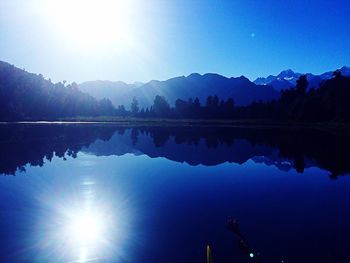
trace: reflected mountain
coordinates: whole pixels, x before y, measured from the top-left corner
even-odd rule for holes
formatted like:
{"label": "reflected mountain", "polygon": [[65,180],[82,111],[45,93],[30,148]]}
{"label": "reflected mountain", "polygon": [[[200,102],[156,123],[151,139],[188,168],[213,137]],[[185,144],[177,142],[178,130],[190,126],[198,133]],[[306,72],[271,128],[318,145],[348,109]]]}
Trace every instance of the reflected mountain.
{"label": "reflected mountain", "polygon": [[0,152],[1,156],[0,173],[7,175],[26,170],[25,165],[41,166],[55,156],[62,158],[70,156],[76,159],[78,152],[82,152],[99,156],[115,155],[120,156],[129,153],[136,155],[146,155],[152,158],[163,157],[173,161],[195,165],[213,166],[226,162],[242,164],[249,160],[267,165],[273,165],[279,169],[287,171],[293,169],[300,173],[309,167],[317,167],[329,171],[330,177],[334,179],[341,175],[345,175],[350,172],[350,164],[347,158],[350,153],[350,139],[346,137],[336,136],[326,132],[309,129],[259,128],[238,127],[234,128],[216,127],[123,127],[111,125],[93,124],[2,124],[0,128]]}

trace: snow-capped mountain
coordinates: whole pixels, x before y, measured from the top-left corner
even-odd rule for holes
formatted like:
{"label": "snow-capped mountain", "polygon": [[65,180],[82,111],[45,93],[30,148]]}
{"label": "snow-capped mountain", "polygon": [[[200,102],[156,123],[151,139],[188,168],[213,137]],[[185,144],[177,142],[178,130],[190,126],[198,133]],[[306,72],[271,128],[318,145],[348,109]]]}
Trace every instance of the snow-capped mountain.
{"label": "snow-capped mountain", "polygon": [[[297,73],[290,69],[283,71],[275,76],[271,75],[267,77],[259,77],[253,82],[258,85],[268,85],[273,87],[277,90],[287,89],[295,86],[298,79],[302,74],[306,74],[307,78],[309,82],[309,87],[313,87],[317,88],[323,80],[329,79],[333,77],[333,71],[326,72],[320,75],[315,75],[311,73]],[[350,67],[345,66],[340,69],[341,73],[345,76],[350,76]]]}

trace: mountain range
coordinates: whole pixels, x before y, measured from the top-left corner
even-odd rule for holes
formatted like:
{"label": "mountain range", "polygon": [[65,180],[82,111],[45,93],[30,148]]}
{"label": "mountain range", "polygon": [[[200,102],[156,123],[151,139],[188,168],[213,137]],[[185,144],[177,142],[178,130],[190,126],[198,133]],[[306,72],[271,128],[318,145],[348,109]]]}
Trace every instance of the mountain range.
{"label": "mountain range", "polygon": [[[77,86],[80,90],[89,94],[98,99],[108,98],[116,106],[123,104],[128,108],[133,97],[136,97],[141,107],[148,107],[152,105],[154,97],[158,95],[164,96],[172,107],[177,99],[185,100],[198,97],[201,103],[205,105],[206,97],[216,95],[221,99],[234,98],[235,104],[241,106],[245,106],[255,101],[269,101],[278,98],[282,89],[288,89],[295,86],[297,80],[302,74],[289,69],[283,71],[275,76],[262,77],[258,78],[252,82],[244,76],[228,78],[218,74],[209,73],[202,75],[197,73],[193,73],[187,76],[182,76],[169,79],[164,81],[154,80],[147,83],[139,83],[129,84],[119,81],[93,81],[83,82]],[[322,81],[332,78],[333,70],[320,75],[316,75],[309,73],[305,73],[309,82],[309,87],[313,87],[317,88]],[[350,76],[350,68],[344,66],[340,70],[344,76]]]}
{"label": "mountain range", "polygon": [[[164,81],[154,80],[147,83],[137,83],[129,84],[119,81],[95,81],[85,82],[79,85],[75,83],[67,85],[63,83],[53,83],[40,75],[30,73],[0,60],[0,101],[2,106],[0,113],[0,120],[53,119],[64,117],[85,116],[112,116],[118,113],[115,107],[122,104],[128,109],[134,96],[138,100],[140,108],[149,107],[153,104],[155,96],[159,95],[164,97],[172,107],[177,99],[185,100],[198,98],[202,105],[206,104],[207,97],[217,95],[221,100],[234,99],[235,105],[242,106],[248,105],[255,101],[269,101],[280,98],[280,89],[287,89],[294,86],[301,73],[296,73],[291,70],[283,71],[276,76],[269,76],[265,78],[258,78],[253,82],[244,76],[227,78],[218,74],[209,73],[202,75],[197,73],[173,78]],[[321,82],[333,77],[333,72],[329,71],[320,75],[306,74],[309,81],[309,87],[317,87]],[[332,99],[334,105],[338,104],[342,97],[330,98],[326,93],[323,97],[326,101]],[[350,68],[343,66],[340,70],[343,76],[350,76]],[[346,88],[346,83],[342,83],[335,83],[339,90]],[[333,90],[335,88],[327,87]]]}
{"label": "mountain range", "polygon": [[[318,88],[321,82],[329,79],[333,77],[333,71],[329,71],[319,75],[315,75],[311,73],[297,73],[290,69],[280,72],[277,76],[271,75],[267,77],[259,77],[253,82],[258,85],[268,85],[279,91],[283,89],[294,87],[296,84],[296,82],[301,75],[305,74],[309,83],[309,87]],[[350,67],[343,66],[340,70],[343,76],[350,76]]]}

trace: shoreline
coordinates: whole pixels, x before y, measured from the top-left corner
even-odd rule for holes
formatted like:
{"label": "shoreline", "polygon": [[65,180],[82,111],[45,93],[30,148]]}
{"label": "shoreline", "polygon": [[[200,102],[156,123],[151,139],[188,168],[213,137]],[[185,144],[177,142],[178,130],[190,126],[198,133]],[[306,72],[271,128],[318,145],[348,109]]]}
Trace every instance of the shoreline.
{"label": "shoreline", "polygon": [[130,118],[99,117],[95,118],[81,118],[69,118],[53,120],[33,120],[11,121],[1,121],[0,125],[13,124],[61,125],[75,125],[73,124],[85,125],[94,124],[123,126],[127,126],[131,127],[140,126],[169,127],[216,127],[239,128],[257,128],[298,129],[312,129],[337,132],[343,133],[350,136],[350,123],[344,122],[306,122],[284,121],[258,120],[216,120],[204,119],[206,120],[198,119],[166,119],[156,118],[152,119]]}

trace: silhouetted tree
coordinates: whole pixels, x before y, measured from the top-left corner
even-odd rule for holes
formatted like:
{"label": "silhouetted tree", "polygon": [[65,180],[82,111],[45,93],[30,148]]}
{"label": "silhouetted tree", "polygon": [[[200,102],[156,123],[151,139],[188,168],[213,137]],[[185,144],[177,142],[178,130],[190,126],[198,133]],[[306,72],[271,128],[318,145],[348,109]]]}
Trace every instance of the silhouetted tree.
{"label": "silhouetted tree", "polygon": [[337,70],[333,72],[333,76],[336,78],[341,78],[342,76],[341,70]]}
{"label": "silhouetted tree", "polygon": [[188,103],[183,100],[179,99],[178,98],[175,102],[175,111],[177,116],[180,117],[187,117],[188,111]]}
{"label": "silhouetted tree", "polygon": [[117,115],[125,117],[127,114],[127,112],[124,106],[125,105],[119,105],[117,109]]}
{"label": "silhouetted tree", "polygon": [[212,96],[208,96],[206,100],[206,107],[208,108],[212,106],[213,104],[213,97]]}
{"label": "silhouetted tree", "polygon": [[131,111],[134,116],[137,115],[137,114],[139,111],[138,101],[137,101],[136,97],[133,97],[131,105]]}
{"label": "silhouetted tree", "polygon": [[199,99],[196,97],[193,104],[193,113],[194,117],[200,117],[201,113],[201,105]]}
{"label": "silhouetted tree", "polygon": [[170,107],[168,103],[164,97],[162,96],[157,95],[154,100],[153,109],[155,115],[161,117],[165,117],[169,116],[170,112]]}
{"label": "silhouetted tree", "polygon": [[140,116],[141,118],[146,117],[145,114],[145,110],[142,108],[139,114],[139,118]]}
{"label": "silhouetted tree", "polygon": [[304,95],[306,91],[308,84],[307,76],[305,75],[301,75],[303,76],[300,76],[296,83],[296,90],[299,95]]}

